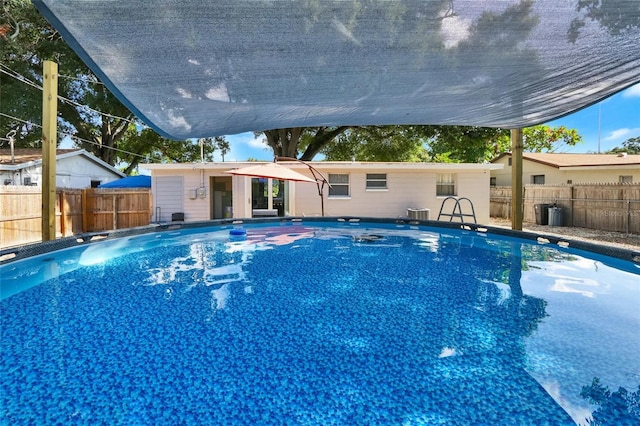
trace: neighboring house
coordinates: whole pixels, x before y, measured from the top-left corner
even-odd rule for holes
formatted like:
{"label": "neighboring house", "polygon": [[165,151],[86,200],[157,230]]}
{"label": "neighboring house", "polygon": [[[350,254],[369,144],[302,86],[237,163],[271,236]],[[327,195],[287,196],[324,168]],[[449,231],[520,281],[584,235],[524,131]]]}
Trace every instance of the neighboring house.
{"label": "neighboring house", "polygon": [[[430,209],[430,219],[435,219],[446,196],[468,197],[473,203],[478,223],[489,223],[489,172],[503,167],[499,164],[390,163],[332,162],[314,162],[310,164],[323,174],[332,185],[324,189],[325,216],[392,217],[406,217],[409,209]],[[265,215],[292,216],[321,216],[321,202],[316,184],[233,175],[224,172],[258,164],[254,162],[225,162],[220,163],[165,164],[145,164],[140,167],[152,171],[153,221],[162,222],[178,218],[190,221],[216,219],[228,217],[243,218]],[[309,168],[299,163],[286,163],[287,166],[311,178]],[[463,204],[463,213],[470,213],[469,205]],[[446,209],[451,212],[455,201]]]}
{"label": "neighboring house", "polygon": [[[101,184],[122,178],[126,175],[104,161],[84,150],[70,149],[57,149],[56,154],[56,187],[63,188],[83,188],[96,187]],[[4,185],[25,185],[42,186],[42,149],[15,149],[12,157],[10,150],[3,148],[0,152],[0,182]]]}
{"label": "neighboring house", "polygon": [[[614,154],[568,154],[546,153],[524,153],[522,170],[523,184],[544,184],[549,185],[587,183],[640,183],[640,155]],[[491,186],[511,186],[512,160],[511,153],[505,153],[492,160],[492,164],[502,164],[504,168],[491,170]]]}

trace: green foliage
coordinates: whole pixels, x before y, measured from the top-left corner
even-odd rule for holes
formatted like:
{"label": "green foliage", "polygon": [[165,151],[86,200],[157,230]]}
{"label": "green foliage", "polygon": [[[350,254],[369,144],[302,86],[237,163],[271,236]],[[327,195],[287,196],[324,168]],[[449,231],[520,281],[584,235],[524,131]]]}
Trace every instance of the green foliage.
{"label": "green foliage", "polygon": [[483,162],[493,157],[499,153],[509,145],[509,131],[497,128],[476,127],[468,126],[430,126],[432,130],[433,135],[428,141],[428,156],[431,161],[461,162],[472,163]]}
{"label": "green foliage", "polygon": [[557,152],[563,145],[572,146],[582,142],[582,138],[579,134],[576,129],[569,129],[563,126],[553,128],[545,125],[539,125],[523,129],[523,143],[525,152]]}
{"label": "green foliage", "polygon": [[[57,32],[46,22],[28,0],[6,0],[4,4],[0,30],[4,37],[0,46],[0,59],[3,71],[0,75],[0,113],[0,135],[5,136],[10,130],[16,130],[16,147],[40,147],[42,112],[42,91],[20,79],[20,75],[37,85],[41,85],[43,60],[52,60],[58,64],[58,94],[70,101],[58,102],[58,127],[60,135],[70,135],[77,146],[85,149],[111,165],[124,165],[125,174],[132,172],[140,161],[148,160],[161,162],[178,161],[200,161],[200,147],[197,141],[173,141],[162,137],[142,124],[98,79],[69,47]],[[210,160],[213,149],[219,149],[223,157],[230,149],[228,142],[221,138],[206,138],[205,158]]]}
{"label": "green foliage", "polygon": [[640,136],[638,137],[634,137],[627,140],[623,142],[621,147],[616,147],[606,152],[609,153],[621,153],[636,154],[640,154]]}
{"label": "green foliage", "polygon": [[[473,163],[489,161],[500,154],[511,150],[510,131],[506,129],[466,126],[369,126],[346,128],[332,140],[327,140],[320,150],[328,161],[389,161],[412,162],[428,161],[433,162],[460,162]],[[564,146],[573,146],[583,140],[576,130],[563,127],[552,127],[542,125],[523,129],[524,150],[528,152],[554,152]],[[301,144],[291,144],[296,148],[293,152],[298,153],[300,145],[310,146],[316,142],[312,127],[299,130]],[[291,132],[271,131],[285,137]]]}
{"label": "green foliage", "polygon": [[338,136],[332,143],[326,145],[322,151],[328,161],[377,161],[381,162],[396,161],[403,161],[407,162],[424,161],[424,138],[417,126],[370,126],[368,127],[354,127]]}

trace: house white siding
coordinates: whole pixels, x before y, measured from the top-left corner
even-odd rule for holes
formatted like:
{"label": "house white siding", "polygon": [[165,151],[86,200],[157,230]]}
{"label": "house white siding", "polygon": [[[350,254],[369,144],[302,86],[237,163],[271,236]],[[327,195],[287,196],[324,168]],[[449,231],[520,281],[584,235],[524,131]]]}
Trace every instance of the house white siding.
{"label": "house white siding", "polygon": [[[607,157],[617,158],[611,155],[589,155],[595,158],[603,158],[603,164],[577,165],[570,165],[566,164],[557,166],[523,158],[522,174],[523,180],[523,185],[534,184],[534,176],[544,176],[544,184],[550,185],[592,183],[620,183],[620,176],[625,176],[634,183],[640,182],[640,162],[632,163],[637,156],[629,156],[630,164],[606,164],[612,160]],[[491,171],[491,177],[495,177],[495,186],[511,186],[511,180],[512,166],[508,165],[511,157],[507,155],[494,160],[494,164],[502,164],[505,168]],[[551,161],[556,155],[561,162],[561,157],[565,154],[548,154]]]}
{"label": "house white siding", "polygon": [[121,178],[122,177],[106,169],[100,165],[92,161],[88,161],[84,156],[73,156],[72,157],[62,158],[57,161],[56,180],[56,186],[66,188],[84,188],[91,187],[93,182],[97,182],[101,184],[107,183]]}
{"label": "house white siding", "polygon": [[[171,221],[173,213],[184,213],[184,193],[183,176],[155,176],[152,180],[153,208],[153,212],[152,216],[156,222],[164,222]],[[185,221],[187,219],[185,214]]]}
{"label": "house white siding", "polygon": [[[56,155],[56,187],[61,188],[86,188],[110,182],[125,177],[123,173],[84,150],[59,150]],[[15,157],[17,161],[13,162],[4,161],[0,166],[0,182],[5,185],[23,185],[42,186],[42,155],[40,150],[28,149],[17,149]],[[5,156],[3,149],[0,157]]]}
{"label": "house white siding", "polygon": [[[349,178],[349,196],[329,196],[329,188],[325,184],[323,196],[325,216],[385,217],[390,218],[407,217],[409,209],[430,209],[430,219],[436,219],[445,197],[436,195],[436,182],[439,173],[453,174],[455,182],[456,196],[469,198],[474,205],[477,223],[489,223],[489,182],[490,170],[500,166],[475,164],[469,165],[459,164],[437,165],[421,163],[320,163],[312,163],[326,178],[331,174],[347,174]],[[226,171],[251,165],[256,163],[207,163],[199,164],[144,165],[152,171],[153,181],[154,206],[166,211],[167,205],[161,205],[161,201],[169,198],[182,200],[182,209],[178,204],[170,207],[176,211],[183,212],[187,221],[211,219],[211,190],[209,183],[212,176],[230,176]],[[313,217],[322,215],[321,201],[316,184],[305,182],[288,182],[288,215]],[[251,176],[232,175],[232,186],[233,218],[252,217],[252,195]],[[367,189],[367,174],[386,175],[386,188]],[[172,186],[172,195],[165,197],[166,184],[158,178],[178,177],[183,179],[181,191]],[[304,165],[290,165],[297,172],[312,177],[310,172]],[[471,213],[469,205],[462,203],[463,213]],[[170,212],[166,212],[159,221],[170,220]],[[447,213],[451,213],[454,203],[447,205]],[[196,192],[202,187],[204,181],[204,191]]]}

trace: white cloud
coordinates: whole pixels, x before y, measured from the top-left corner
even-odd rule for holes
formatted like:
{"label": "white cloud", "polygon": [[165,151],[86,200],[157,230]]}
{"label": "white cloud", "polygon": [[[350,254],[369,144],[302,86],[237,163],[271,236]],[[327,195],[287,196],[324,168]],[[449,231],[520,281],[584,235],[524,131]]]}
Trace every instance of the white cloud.
{"label": "white cloud", "polygon": [[631,128],[633,129],[625,128],[621,128],[612,131],[603,139],[606,141],[614,141],[621,140],[627,137],[631,137],[636,134],[640,133],[640,128]]}
{"label": "white cloud", "polygon": [[640,97],[640,84],[636,84],[622,92],[622,96],[626,98],[639,97]]}
{"label": "white cloud", "polygon": [[233,135],[227,135],[226,139],[230,142],[231,150],[225,158],[226,161],[245,161],[250,157],[268,161],[273,158],[273,154],[266,144],[262,142],[264,136],[260,135],[257,139],[251,131]]}
{"label": "white cloud", "polygon": [[253,134],[252,133],[252,138],[246,142],[248,145],[253,148],[261,148],[263,149],[268,147],[264,141],[264,137],[261,135],[257,137],[253,136]]}

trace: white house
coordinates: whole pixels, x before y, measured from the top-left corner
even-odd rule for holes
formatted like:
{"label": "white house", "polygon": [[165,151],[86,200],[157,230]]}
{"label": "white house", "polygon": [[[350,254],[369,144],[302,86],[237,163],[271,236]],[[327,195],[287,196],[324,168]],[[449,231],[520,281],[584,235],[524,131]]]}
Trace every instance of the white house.
{"label": "white house", "polygon": [[[85,150],[69,149],[57,149],[56,154],[56,187],[63,188],[85,188],[94,187],[126,176],[125,174]],[[33,185],[42,186],[42,149],[15,149],[12,155],[9,149],[2,149],[0,153],[0,182],[4,185]]]}
{"label": "white house", "polygon": [[[325,187],[323,192],[325,216],[394,217],[406,217],[409,209],[429,209],[429,219],[436,219],[443,202],[449,196],[466,197],[473,203],[477,223],[489,223],[489,180],[491,171],[503,168],[501,164],[390,163],[361,162],[310,162],[332,185]],[[317,186],[313,183],[249,177],[229,174],[227,171],[260,164],[255,162],[224,162],[218,163],[166,164],[145,164],[140,167],[152,171],[153,219],[159,223],[177,218],[189,221],[216,219],[228,217],[245,218],[266,215],[291,216],[321,216],[321,202]],[[287,166],[304,175],[312,177],[308,167],[300,163],[286,163]],[[466,200],[460,203],[463,215],[472,212]],[[456,199],[448,200],[446,211],[452,213]],[[425,218],[426,210],[421,210],[419,218]]]}
{"label": "white house", "polygon": [[[635,183],[640,182],[640,155],[614,154],[567,154],[545,153],[523,153],[523,185],[532,184],[545,184],[549,185],[587,183]],[[502,164],[504,168],[491,170],[491,186],[511,186],[512,158],[510,153],[505,153],[492,160],[492,164]]]}

